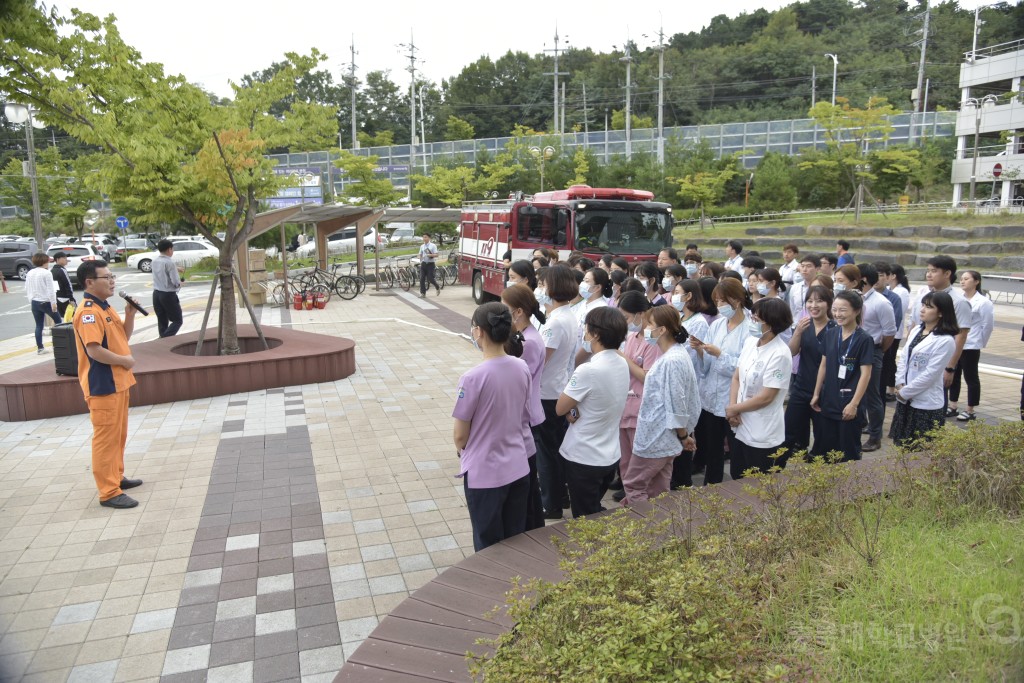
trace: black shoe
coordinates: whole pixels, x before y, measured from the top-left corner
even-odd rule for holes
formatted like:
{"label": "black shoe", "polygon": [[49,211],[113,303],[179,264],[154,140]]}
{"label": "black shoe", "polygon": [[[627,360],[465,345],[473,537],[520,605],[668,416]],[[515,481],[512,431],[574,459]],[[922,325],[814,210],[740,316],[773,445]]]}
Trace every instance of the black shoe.
{"label": "black shoe", "polygon": [[556,512],[558,513],[549,512],[546,510],[544,510],[543,516],[545,520],[560,520],[564,518],[561,511]]}
{"label": "black shoe", "polygon": [[569,496],[565,495],[562,500],[561,505],[563,510],[571,508],[571,504]]}
{"label": "black shoe", "polygon": [[613,500],[617,502],[621,502],[626,496],[624,489],[619,491],[616,491],[613,495]]}
{"label": "black shoe", "polygon": [[138,505],[138,501],[123,493],[115,497],[104,501],[100,501],[100,505],[117,509],[124,509],[136,507]]}
{"label": "black shoe", "polygon": [[622,482],[620,478],[616,477],[609,485],[609,489],[615,491],[619,491],[623,490],[623,486]]}
{"label": "black shoe", "polygon": [[963,411],[957,416],[956,420],[963,422],[972,421],[977,419],[977,415],[972,412]]}
{"label": "black shoe", "polygon": [[862,452],[872,452],[880,450],[881,446],[880,441],[870,439],[862,445]]}
{"label": "black shoe", "polygon": [[143,484],[143,480],[139,479],[135,479],[122,478],[120,485],[121,490],[134,488],[139,486]]}
{"label": "black shoe", "polygon": [[437,295],[439,296],[441,292],[441,290],[440,286],[435,286],[436,292]]}
{"label": "black shoe", "polygon": [[944,413],[945,417],[949,418],[958,417],[958,409],[949,407],[948,406]]}
{"label": "black shoe", "polygon": [[896,401],[896,397],[894,393],[886,393],[885,398],[885,402],[892,402]]}

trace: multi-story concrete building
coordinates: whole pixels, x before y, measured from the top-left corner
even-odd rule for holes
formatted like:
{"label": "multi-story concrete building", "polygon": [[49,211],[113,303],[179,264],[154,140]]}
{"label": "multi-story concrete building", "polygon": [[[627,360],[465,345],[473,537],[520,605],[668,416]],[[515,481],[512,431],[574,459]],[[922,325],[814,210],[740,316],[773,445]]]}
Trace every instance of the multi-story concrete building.
{"label": "multi-story concrete building", "polygon": [[954,206],[973,201],[979,206],[1007,206],[1024,204],[1024,102],[1020,99],[1021,80],[1024,75],[1024,38],[1015,41],[978,49],[965,53],[965,60],[961,67],[959,83],[962,90],[961,107],[956,123],[957,148],[951,178],[954,188],[953,200]]}

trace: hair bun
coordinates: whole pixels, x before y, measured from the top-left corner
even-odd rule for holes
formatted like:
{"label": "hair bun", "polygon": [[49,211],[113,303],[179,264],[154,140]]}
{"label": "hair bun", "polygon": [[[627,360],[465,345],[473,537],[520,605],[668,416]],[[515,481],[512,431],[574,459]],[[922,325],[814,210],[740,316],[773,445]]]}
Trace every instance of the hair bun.
{"label": "hair bun", "polygon": [[492,312],[488,313],[488,323],[492,326],[498,325],[500,323],[511,325],[512,319],[510,311],[506,308],[499,313]]}

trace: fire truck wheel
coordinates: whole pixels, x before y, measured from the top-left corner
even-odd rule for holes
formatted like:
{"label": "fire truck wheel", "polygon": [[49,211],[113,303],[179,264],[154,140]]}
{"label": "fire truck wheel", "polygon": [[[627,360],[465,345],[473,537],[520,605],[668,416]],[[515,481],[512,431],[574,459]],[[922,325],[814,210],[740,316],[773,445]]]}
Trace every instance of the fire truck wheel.
{"label": "fire truck wheel", "polygon": [[488,301],[488,297],[484,290],[484,285],[482,273],[478,271],[474,273],[472,283],[472,292],[474,302],[479,305]]}

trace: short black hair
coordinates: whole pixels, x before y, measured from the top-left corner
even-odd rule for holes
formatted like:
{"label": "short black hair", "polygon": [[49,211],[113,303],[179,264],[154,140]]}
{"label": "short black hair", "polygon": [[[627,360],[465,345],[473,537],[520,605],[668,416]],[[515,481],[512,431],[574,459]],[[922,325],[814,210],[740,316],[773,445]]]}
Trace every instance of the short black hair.
{"label": "short black hair", "polygon": [[96,271],[101,268],[108,268],[107,261],[100,259],[94,259],[96,260],[82,261],[76,271],[76,278],[83,288],[87,279],[97,279]]}
{"label": "short black hair", "polygon": [[162,253],[174,247],[174,243],[168,239],[165,238],[160,240],[156,245],[157,251]]}
{"label": "short black hair", "polygon": [[618,349],[625,339],[628,331],[628,327],[624,316],[616,309],[605,305],[592,310],[587,314],[584,322],[587,329],[592,335],[596,336],[604,348],[613,350]]}
{"label": "short black hair", "polygon": [[880,275],[885,275],[887,276],[893,274],[893,269],[891,264],[887,262],[883,261],[876,261],[874,265]]}
{"label": "short black hair", "polygon": [[820,258],[821,258],[818,254],[808,253],[800,258],[800,263],[810,262],[817,266],[820,264]]}
{"label": "short black hair", "polygon": [[863,307],[863,299],[859,292],[851,290],[845,290],[834,295],[834,303],[842,300],[847,302],[851,307],[855,313],[855,318],[858,325],[862,323]]}
{"label": "short black hair", "polygon": [[766,265],[765,260],[759,256],[747,256],[741,260],[741,267],[750,268],[757,270],[764,269]]}
{"label": "short black hair", "polygon": [[531,290],[535,289],[537,285],[537,279],[535,270],[530,261],[524,259],[513,262],[509,268],[510,272],[514,272],[520,277],[526,279]]}
{"label": "short black hair", "polygon": [[612,264],[627,272],[629,271],[629,263],[625,258],[621,257],[616,257],[612,259]]}
{"label": "short black hair", "polygon": [[68,258],[68,254],[62,251],[57,251],[59,252],[55,252],[52,256],[52,259],[55,261],[62,258],[66,259]]}
{"label": "short black hair", "polygon": [[650,309],[652,305],[644,293],[637,291],[626,291],[621,294],[617,303],[617,308],[621,311],[634,315],[637,313],[642,313]]}
{"label": "short black hair", "polygon": [[877,269],[872,263],[863,263],[858,265],[861,277],[862,280],[867,282],[872,288],[879,281],[879,274]]}
{"label": "short black hair", "polygon": [[547,269],[545,276],[545,281],[547,293],[555,302],[565,302],[570,301],[578,295],[578,284],[573,274],[569,267],[563,264],[557,264]]}
{"label": "short black hair", "polygon": [[668,247],[670,248],[665,248],[660,251],[662,252],[666,252],[669,258],[670,259],[678,263],[679,261],[678,252],[674,248]]}
{"label": "short black hair", "polygon": [[777,335],[791,326],[793,322],[792,313],[787,303],[779,298],[773,297],[771,298],[763,298],[754,303],[753,311],[761,321],[768,325],[773,334]]}
{"label": "short black hair", "polygon": [[591,259],[586,257],[582,257],[577,260],[576,265],[585,272],[595,267],[596,266],[595,262]]}
{"label": "short black hair", "polygon": [[686,251],[699,251],[699,249],[698,245],[694,243],[691,243],[686,245]]}
{"label": "short black hair", "polygon": [[844,240],[837,240],[837,246],[841,246],[844,251],[848,251],[850,247],[850,243],[848,241]]}
{"label": "short black hair", "polygon": [[819,262],[820,264],[820,260],[827,260],[831,265],[834,269],[838,264],[838,257],[833,254],[824,254],[820,256]]}
{"label": "short black hair", "polygon": [[948,271],[950,273],[949,277],[951,281],[955,278],[957,269],[956,261],[953,258],[946,255],[937,255],[927,260],[927,265],[931,266],[940,270]]}
{"label": "short black hair", "polygon": [[728,240],[727,244],[737,255],[742,253],[743,247],[742,243],[737,240]]}

